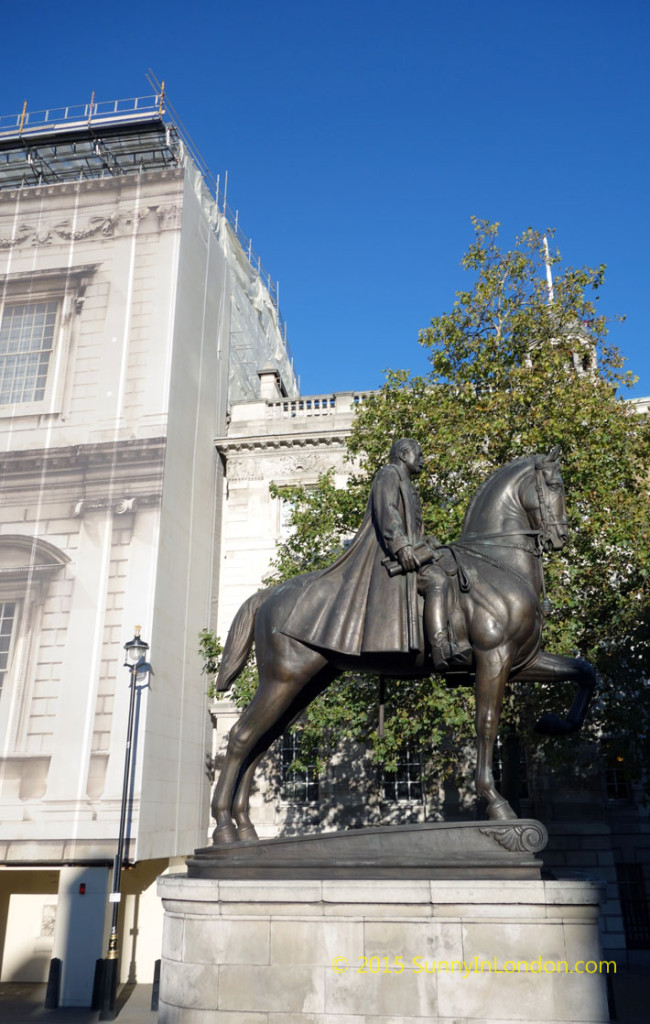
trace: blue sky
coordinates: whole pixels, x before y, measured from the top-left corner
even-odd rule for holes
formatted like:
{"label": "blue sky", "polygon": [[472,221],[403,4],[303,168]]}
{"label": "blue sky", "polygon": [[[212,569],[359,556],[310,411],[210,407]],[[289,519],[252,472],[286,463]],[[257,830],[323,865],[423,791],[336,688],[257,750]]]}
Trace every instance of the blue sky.
{"label": "blue sky", "polygon": [[556,228],[556,243],[570,265],[607,263],[608,273],[600,304],[604,313],[627,315],[610,335],[640,379],[631,395],[650,395],[650,365],[646,299],[649,264],[648,140],[650,7],[645,0],[550,0],[542,4],[486,0],[320,3],[250,0],[246,3],[116,1],[103,5],[18,0],[2,10],[3,60],[0,69],[0,114],[19,112],[26,98],[30,110],[88,101],[93,89],[99,101],[148,94],[147,67],[166,80],[169,97],[215,176],[228,170],[228,200],[268,269],[280,283],[282,308],[304,394],[378,387],[388,366],[424,371],[428,364],[416,337],[432,316],[451,308],[455,291],[466,283],[458,263],[472,236],[471,215],[501,222],[504,244],[526,227]]}

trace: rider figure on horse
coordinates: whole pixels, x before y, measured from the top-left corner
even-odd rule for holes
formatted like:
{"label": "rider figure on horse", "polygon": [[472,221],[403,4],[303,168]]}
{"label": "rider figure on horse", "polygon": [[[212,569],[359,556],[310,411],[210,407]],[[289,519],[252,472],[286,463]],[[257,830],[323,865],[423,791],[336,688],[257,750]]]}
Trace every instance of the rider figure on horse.
{"label": "rider figure on horse", "polygon": [[[411,478],[421,473],[424,465],[424,458],[420,444],[415,439],[406,438],[397,440],[392,446],[389,457],[391,466],[396,466],[402,478],[404,473],[408,474],[408,485],[405,491],[405,503],[412,502],[416,527],[414,543],[406,533],[403,546],[394,547],[396,559],[403,573],[417,573],[417,591],[424,599],[424,624],[425,638],[430,648],[435,669],[441,671],[450,668],[457,661],[463,662],[462,653],[471,649],[467,643],[461,649],[454,641],[450,623],[450,579],[458,574],[456,564],[448,549],[442,547],[436,537],[424,535],[422,509],[419,495],[411,483]],[[388,571],[395,571],[389,561],[385,560]]]}
{"label": "rider figure on horse", "polygon": [[[305,588],[304,598],[288,617],[281,632],[315,646],[348,655],[371,653],[424,652],[428,642],[436,671],[442,671],[452,666],[463,652],[453,644],[450,629],[449,591],[451,578],[457,572],[454,558],[434,537],[425,537],[420,497],[410,481],[423,470],[424,458],[420,444],[414,439],[405,438],[395,441],[390,450],[389,463],[378,471],[372,482],[365,518],[358,532],[343,555],[330,567],[312,575],[314,580]],[[313,601],[309,593],[314,587]]]}

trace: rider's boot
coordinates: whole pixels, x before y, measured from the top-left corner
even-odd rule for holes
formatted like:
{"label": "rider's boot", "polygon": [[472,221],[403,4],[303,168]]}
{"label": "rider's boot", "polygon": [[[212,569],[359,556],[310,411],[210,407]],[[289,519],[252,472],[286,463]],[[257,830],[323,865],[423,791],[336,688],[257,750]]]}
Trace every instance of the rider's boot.
{"label": "rider's boot", "polygon": [[451,646],[449,642],[447,630],[439,630],[434,636],[431,642],[431,650],[434,667],[437,671],[441,672],[448,669],[451,656]]}
{"label": "rider's boot", "polygon": [[419,575],[420,591],[425,597],[424,614],[425,633],[430,645],[433,663],[436,671],[443,672],[455,667],[466,667],[466,653],[471,650],[470,645],[466,643],[461,646],[451,641],[449,625],[448,595],[449,585],[449,578],[440,566],[426,566]]}

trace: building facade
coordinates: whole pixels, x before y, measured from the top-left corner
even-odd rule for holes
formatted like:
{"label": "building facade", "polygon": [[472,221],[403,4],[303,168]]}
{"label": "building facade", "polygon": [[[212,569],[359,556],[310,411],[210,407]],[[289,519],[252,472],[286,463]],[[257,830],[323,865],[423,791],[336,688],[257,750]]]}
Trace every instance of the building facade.
{"label": "building facade", "polygon": [[118,837],[129,703],[129,678],[122,649],[138,624],[149,645],[153,675],[138,678],[125,856],[132,869],[125,873],[123,975],[150,955],[149,978],[156,954],[156,922],[143,911],[156,875],[204,841],[208,824],[209,785],[204,764],[211,745],[205,691],[196,639],[198,631],[215,620],[225,477],[212,438],[225,432],[228,400],[258,397],[260,366],[272,366],[281,393],[295,398],[297,388],[274,298],[156,97],[151,103],[25,117],[0,135],[0,667],[0,909],[3,980],[44,980],[52,956],[62,960],[61,1002],[70,1005],[89,1005],[95,960],[104,955],[109,876]]}

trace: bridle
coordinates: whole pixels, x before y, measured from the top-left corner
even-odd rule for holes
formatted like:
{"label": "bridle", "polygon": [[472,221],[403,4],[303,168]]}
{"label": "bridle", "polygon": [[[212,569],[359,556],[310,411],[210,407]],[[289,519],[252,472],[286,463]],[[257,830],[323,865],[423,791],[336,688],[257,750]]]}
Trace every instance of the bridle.
{"label": "bridle", "polygon": [[545,495],[545,485],[544,469],[551,457],[546,456],[535,458],[535,483],[538,500],[540,516],[540,526],[537,541],[540,557],[544,550],[549,550],[550,527],[569,529],[567,519],[557,520],[551,519]]}
{"label": "bridle", "polygon": [[[555,447],[549,455],[537,456],[534,461],[535,485],[538,502],[539,528],[524,530],[504,531],[487,534],[465,534],[462,540],[454,542],[453,547],[459,548],[463,551],[513,575],[519,580],[529,586],[532,582],[512,567],[476,548],[476,544],[486,547],[514,548],[532,554],[540,560],[541,586],[543,597],[541,604],[542,610],[545,616],[551,612],[551,606],[546,594],[542,554],[551,548],[550,535],[551,528],[568,529],[567,519],[552,519],[545,494],[547,483],[543,472],[550,462],[556,461],[560,449]],[[513,540],[509,538],[533,538],[533,546]],[[460,584],[462,590],[469,589],[470,585],[465,572],[466,585],[461,577]]]}
{"label": "bridle", "polygon": [[[535,528],[482,534],[473,533],[464,535],[462,543],[469,541],[491,546],[516,548],[539,557],[547,550],[550,539],[550,532],[552,528],[567,530],[569,522],[565,519],[552,519],[545,494],[545,483],[544,470],[553,453],[550,456],[536,457],[534,465],[535,477],[535,487],[538,501],[539,527]],[[524,543],[509,540],[516,537],[530,537],[535,541],[532,548]]]}

